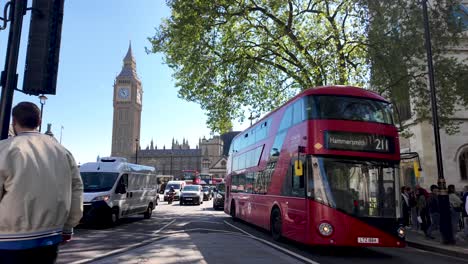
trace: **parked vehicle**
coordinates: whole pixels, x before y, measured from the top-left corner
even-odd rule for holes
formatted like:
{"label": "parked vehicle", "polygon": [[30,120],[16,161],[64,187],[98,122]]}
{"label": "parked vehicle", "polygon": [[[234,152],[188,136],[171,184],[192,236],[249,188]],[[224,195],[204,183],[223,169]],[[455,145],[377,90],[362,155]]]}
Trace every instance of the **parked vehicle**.
{"label": "parked vehicle", "polygon": [[145,218],[150,218],[153,210],[157,204],[158,196],[157,192],[158,188],[154,167],[145,166],[128,163],[125,158],[115,157],[100,158],[99,162],[86,163],[80,166],[80,172],[83,182],[84,187],[83,200],[83,206],[84,210],[82,222],[96,222],[111,225],[115,225],[120,218],[138,214],[143,214]]}
{"label": "parked vehicle", "polygon": [[203,203],[203,194],[201,185],[186,185],[182,190],[180,196],[180,205],[183,205],[187,203],[190,203],[199,205]]}
{"label": "parked vehicle", "polygon": [[185,181],[169,181],[165,188],[163,201],[168,201],[169,189],[170,191],[171,187],[175,190],[174,199],[175,200],[179,200],[180,192],[182,188],[186,185]]}
{"label": "parked vehicle", "polygon": [[225,184],[223,183],[221,183],[215,186],[217,187],[214,189],[213,196],[213,208],[216,210],[220,209],[224,209],[225,190]]}
{"label": "parked vehicle", "polygon": [[208,201],[212,199],[212,196],[213,194],[211,189],[210,186],[202,186],[203,198],[204,201]]}

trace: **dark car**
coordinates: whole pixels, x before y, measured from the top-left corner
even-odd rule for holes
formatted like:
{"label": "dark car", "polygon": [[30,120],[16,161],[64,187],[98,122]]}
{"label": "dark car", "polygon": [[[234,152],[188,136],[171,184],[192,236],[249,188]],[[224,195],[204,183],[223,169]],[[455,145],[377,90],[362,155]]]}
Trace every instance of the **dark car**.
{"label": "dark car", "polygon": [[212,190],[209,185],[208,187],[207,185],[206,187],[206,185],[202,187],[203,196],[203,200],[206,201],[208,201],[212,199],[213,194]]}
{"label": "dark car", "polygon": [[213,196],[213,207],[215,210],[220,209],[224,209],[225,188],[225,183],[221,183],[217,185]]}

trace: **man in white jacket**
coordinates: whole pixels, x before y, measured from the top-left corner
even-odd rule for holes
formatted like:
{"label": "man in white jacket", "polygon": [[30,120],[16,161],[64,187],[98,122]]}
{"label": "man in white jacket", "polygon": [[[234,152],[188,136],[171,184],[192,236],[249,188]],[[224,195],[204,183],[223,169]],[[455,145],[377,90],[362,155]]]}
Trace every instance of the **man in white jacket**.
{"label": "man in white jacket", "polygon": [[55,263],[59,244],[70,240],[73,232],[73,227],[77,225],[82,215],[82,195],[83,187],[78,168],[71,153],[50,136],[38,133],[36,129],[41,122],[39,109],[35,104],[28,102],[22,102],[13,108],[13,127],[16,136],[0,141],[0,263]]}

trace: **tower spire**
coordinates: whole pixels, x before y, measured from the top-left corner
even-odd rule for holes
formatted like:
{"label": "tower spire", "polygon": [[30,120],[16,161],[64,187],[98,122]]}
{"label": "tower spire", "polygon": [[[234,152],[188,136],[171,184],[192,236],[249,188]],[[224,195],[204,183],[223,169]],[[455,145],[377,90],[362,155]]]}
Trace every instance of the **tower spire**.
{"label": "tower spire", "polygon": [[136,61],[133,55],[131,43],[130,41],[129,45],[128,50],[123,60],[123,67],[118,77],[122,78],[131,78],[140,81],[138,76],[136,72]]}
{"label": "tower spire", "polygon": [[129,46],[126,56],[124,58],[124,65],[134,66],[135,62],[135,58],[134,58],[131,45],[131,41],[129,42]]}

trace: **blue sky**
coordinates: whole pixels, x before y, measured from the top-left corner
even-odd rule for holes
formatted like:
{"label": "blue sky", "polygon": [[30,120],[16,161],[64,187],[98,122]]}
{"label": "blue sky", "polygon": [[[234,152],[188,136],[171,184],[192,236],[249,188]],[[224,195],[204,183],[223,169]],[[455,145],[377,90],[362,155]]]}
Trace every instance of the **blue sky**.
{"label": "blue sky", "polygon": [[[206,125],[206,116],[197,104],[188,102],[178,98],[171,71],[167,65],[163,64],[162,54],[146,54],[144,48],[150,46],[146,38],[153,35],[162,18],[170,16],[170,11],[163,0],[109,0],[105,1],[87,0],[66,0],[62,36],[57,94],[48,96],[43,115],[43,133],[47,123],[51,123],[53,132],[58,140],[63,125],[62,144],[73,153],[77,162],[83,163],[95,160],[98,155],[103,156],[110,155],[111,145],[113,109],[112,103],[113,83],[122,66],[122,61],[127,51],[130,39],[137,64],[137,70],[144,89],[141,135],[141,143],[144,148],[153,139],[158,148],[170,145],[173,137],[179,140],[188,139],[191,146],[195,147],[200,137],[210,137],[210,131]],[[30,18],[28,14],[24,19],[21,49],[18,68],[19,79],[18,88],[22,88],[26,45]],[[9,28],[0,32],[0,66],[3,71],[5,53]],[[30,101],[39,105],[39,99],[35,96],[29,96],[19,92],[15,92],[13,104],[23,101]],[[235,125],[234,129],[244,129],[247,123]],[[2,7],[6,1],[0,1]]]}

